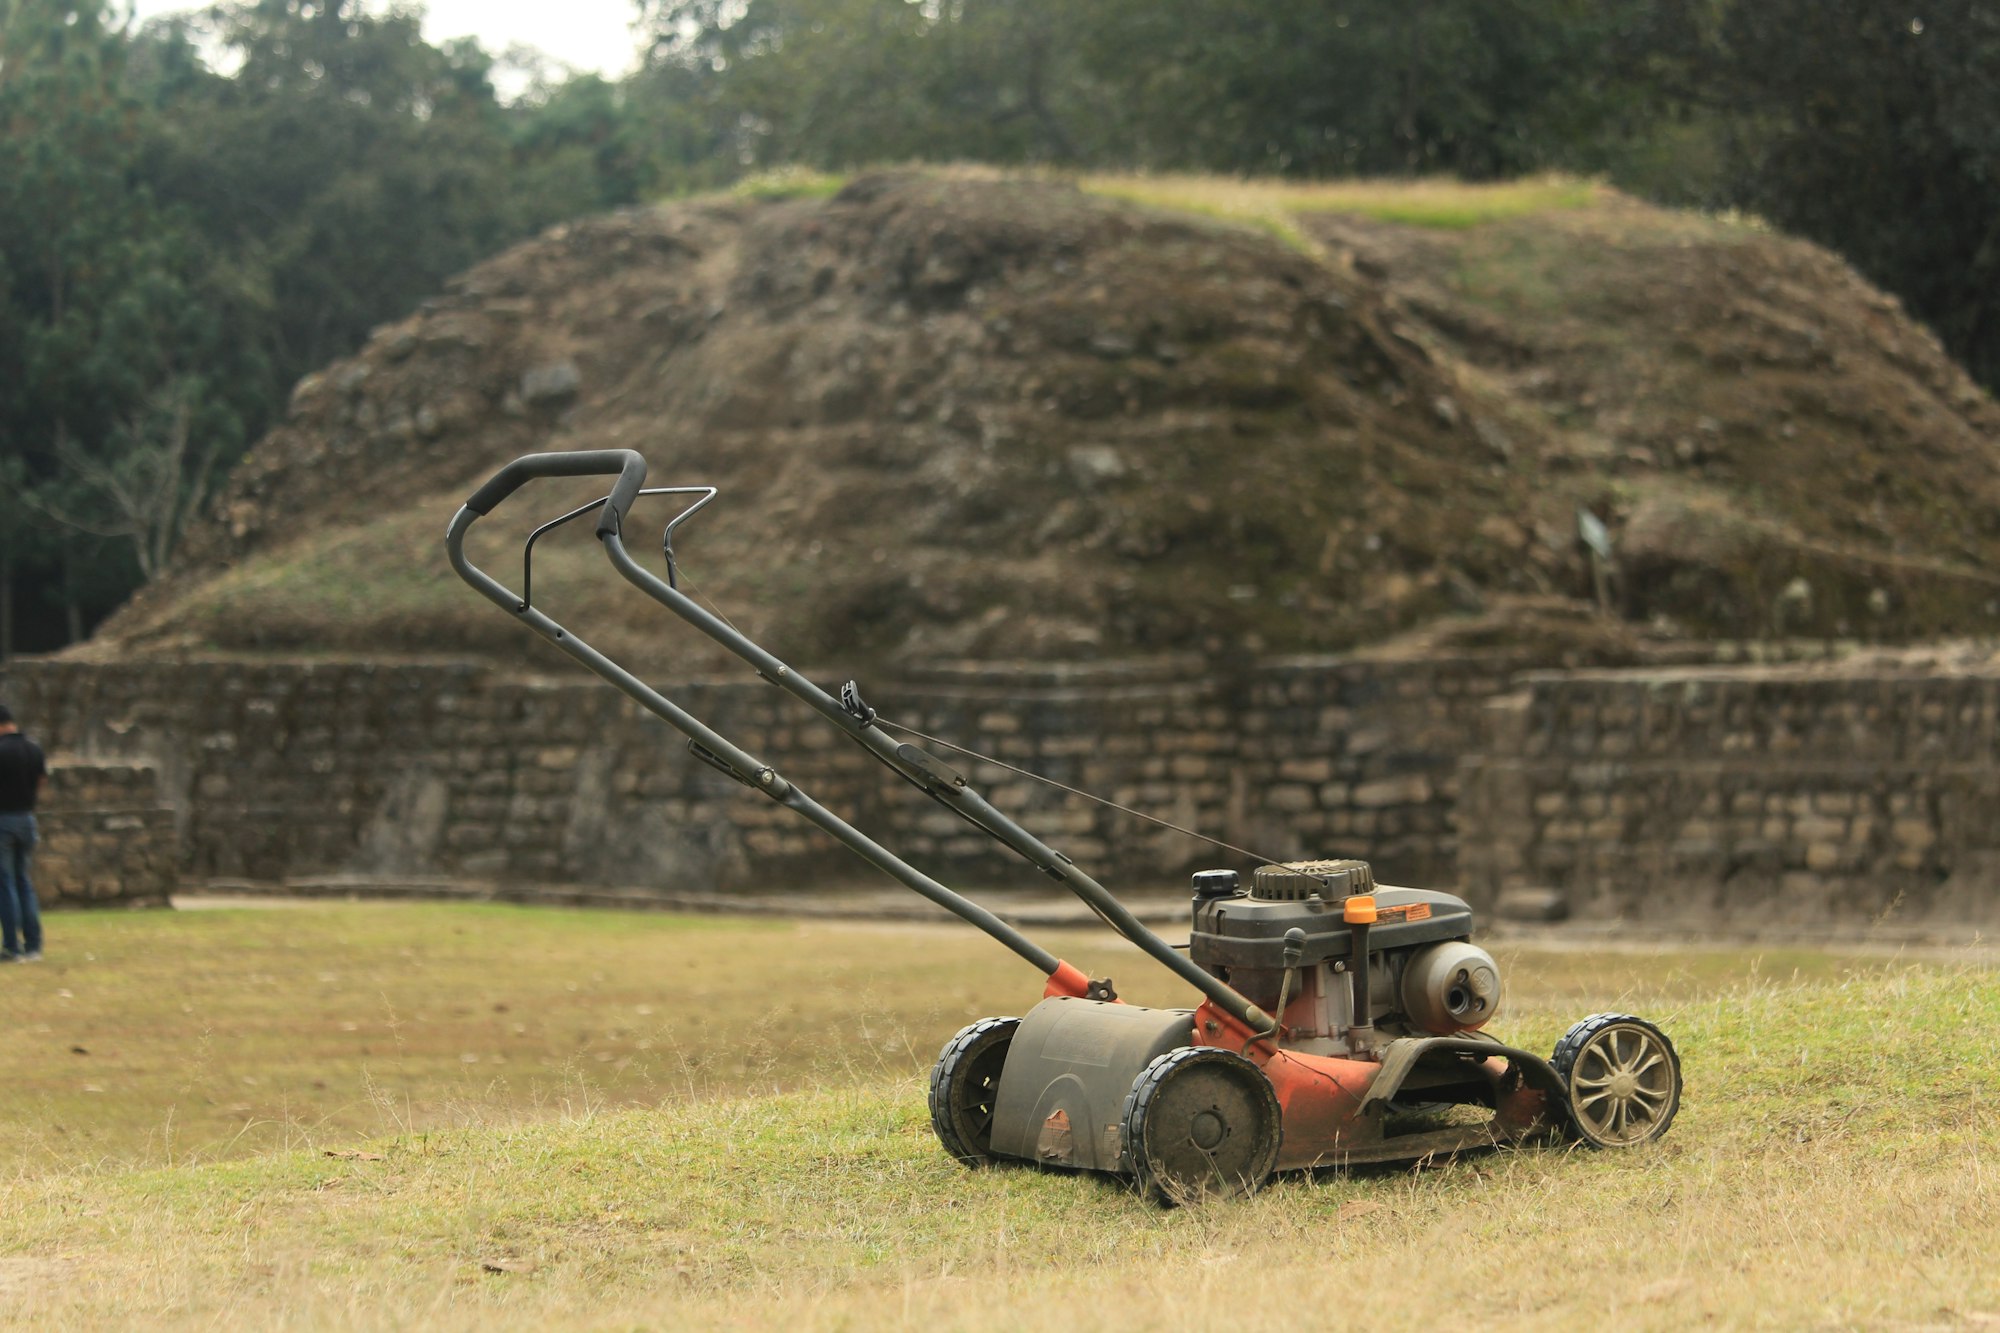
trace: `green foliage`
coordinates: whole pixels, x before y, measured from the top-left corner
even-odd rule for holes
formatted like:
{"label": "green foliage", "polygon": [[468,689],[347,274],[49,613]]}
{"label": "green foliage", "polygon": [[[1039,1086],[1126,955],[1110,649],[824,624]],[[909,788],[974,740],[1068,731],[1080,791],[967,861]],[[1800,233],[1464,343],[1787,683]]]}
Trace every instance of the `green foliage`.
{"label": "green foliage", "polygon": [[[34,522],[8,523],[0,539],[24,589],[54,590],[28,617],[62,608],[66,625],[36,627],[27,646],[54,647],[165,565],[180,534],[226,469],[271,421],[295,379],[356,347],[373,325],[403,315],[447,277],[504,244],[562,217],[635,201],[653,186],[649,157],[625,91],[595,79],[569,80],[510,111],[495,99],[487,56],[469,42],[438,49],[421,41],[416,10],[363,11],[350,0],[251,0],[129,31],[102,0],[0,0],[0,451],[19,483],[8,495]],[[225,77],[203,60],[204,40],[229,49],[241,64]]]}
{"label": "green foliage", "polygon": [[[216,11],[217,35],[243,62],[234,78],[187,72],[178,53],[156,60],[150,68],[167,77],[138,91],[160,114],[152,118],[144,171],[146,187],[183,210],[206,243],[237,260],[239,281],[262,305],[250,333],[272,362],[266,401],[299,376],[354,347],[374,324],[401,314],[453,272],[521,232],[510,205],[510,144],[487,78],[489,63],[476,47],[433,48],[420,41],[415,13],[362,14],[351,4],[316,5],[299,0],[261,0]],[[190,40],[183,30],[152,39],[174,45]]]}
{"label": "green foliage", "polygon": [[595,212],[636,202],[648,192],[653,182],[645,141],[627,89],[586,73],[534,91],[534,101],[523,106],[513,120],[510,136],[513,167],[512,193],[530,211],[527,220],[542,221],[534,215],[533,201],[559,201],[557,212]]}
{"label": "green foliage", "polygon": [[736,112],[736,150],[746,164],[805,162],[836,168],[911,157],[1308,175],[1447,171],[1480,178],[1572,161],[1574,144],[1602,127],[1623,90],[1596,75],[1638,4],[1593,4],[1578,0],[1354,0],[1338,11],[1227,0],[1101,0],[1083,7],[1046,0],[965,0],[930,6],[895,0],[667,0],[648,5],[667,65],[719,72],[720,100]]}
{"label": "green foliage", "polygon": [[82,586],[122,582],[123,568],[156,569],[204,487],[215,456],[240,449],[245,435],[242,402],[227,380],[241,357],[225,336],[227,301],[211,291],[199,255],[176,210],[161,205],[138,178],[144,147],[139,109],[122,87],[127,46],[101,3],[15,0],[0,7],[0,330],[0,453],[13,471],[15,509],[47,521],[10,523],[5,541],[33,584],[60,583],[74,620]]}
{"label": "green foliage", "polygon": [[1167,5],[1129,5],[1127,17],[1099,32],[1106,65],[1138,42],[1164,47],[1166,58],[1144,62],[1136,91],[1140,159],[1158,164],[1313,175],[1446,172],[1482,179],[1566,161],[1568,144],[1599,115],[1588,74],[1605,40],[1605,16],[1621,8],[1551,0],[1438,0],[1417,4],[1362,0],[1331,14],[1299,7],[1242,5],[1224,0],[1179,0]]}
{"label": "green foliage", "polygon": [[1776,222],[1837,249],[1932,325],[1951,349],[1988,385],[2000,384],[2000,197],[2000,12],[1979,0],[1956,0],[1892,9],[1864,0],[1767,0],[1729,5],[1699,60],[1704,95],[1723,110],[1732,129],[1733,198]]}

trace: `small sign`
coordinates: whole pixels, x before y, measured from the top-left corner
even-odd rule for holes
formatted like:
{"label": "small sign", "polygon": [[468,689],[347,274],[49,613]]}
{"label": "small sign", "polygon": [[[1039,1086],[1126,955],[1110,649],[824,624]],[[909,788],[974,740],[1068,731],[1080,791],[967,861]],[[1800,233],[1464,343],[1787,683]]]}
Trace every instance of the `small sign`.
{"label": "small sign", "polygon": [[1612,559],[1612,545],[1610,535],[1604,523],[1587,509],[1579,508],[1577,512],[1577,523],[1579,539],[1598,557],[1605,560]]}

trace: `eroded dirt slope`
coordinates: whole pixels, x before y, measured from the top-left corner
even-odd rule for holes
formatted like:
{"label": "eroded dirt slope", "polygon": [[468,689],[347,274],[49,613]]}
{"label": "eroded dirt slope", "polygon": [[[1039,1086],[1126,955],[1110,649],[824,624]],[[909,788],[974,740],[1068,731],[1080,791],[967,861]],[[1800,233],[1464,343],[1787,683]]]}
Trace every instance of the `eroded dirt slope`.
{"label": "eroded dirt slope", "polygon": [[1784,632],[1899,638],[1992,630],[2000,591],[2000,412],[1929,334],[1834,256],[1806,243],[1746,227],[1659,211],[1610,194],[1596,208],[1500,222],[1449,236],[1320,216],[1307,224],[1334,257],[1384,282],[1396,326],[1414,331],[1454,378],[1502,404],[1514,466],[1606,521],[1616,539],[1618,601],[1628,617],[1662,619],[1683,633],[1751,636]]}
{"label": "eroded dirt slope", "polygon": [[[439,539],[453,509],[485,474],[528,450],[632,446],[648,456],[654,484],[716,483],[723,496],[675,539],[687,571],[735,622],[795,660],[1305,650],[1368,644],[1454,614],[1504,637],[1509,623],[1565,625],[1593,582],[1575,533],[1579,504],[1609,523],[1621,557],[1615,593],[1626,621],[1667,633],[1822,632],[1890,637],[1980,631],[1996,620],[2000,431],[1993,406],[1888,302],[1810,246],[1625,203],[1442,234],[1336,217],[1305,220],[1322,254],[1304,255],[1259,230],[1109,202],[1056,183],[908,174],[865,176],[831,199],[695,201],[559,227],[468,272],[429,307],[297,388],[290,419],[248,458],[172,573],[108,624],[95,651],[523,652],[525,633],[449,575]],[[579,524],[537,548],[536,600],[609,650],[658,669],[708,661],[693,639],[614,577]],[[589,496],[588,482],[526,489],[480,528],[479,558],[512,581],[525,527]],[[1602,658],[1623,640],[1600,629],[1576,637]],[[633,526],[634,546],[655,542],[663,508]]]}

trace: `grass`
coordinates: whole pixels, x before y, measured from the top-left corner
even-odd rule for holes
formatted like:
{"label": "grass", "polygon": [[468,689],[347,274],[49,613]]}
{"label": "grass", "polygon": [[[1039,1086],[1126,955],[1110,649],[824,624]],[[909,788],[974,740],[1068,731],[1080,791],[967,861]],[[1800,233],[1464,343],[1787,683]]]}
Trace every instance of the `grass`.
{"label": "grass", "polygon": [[[1370,1324],[1407,1329],[1472,1318],[1504,1328],[1983,1326],[1999,1321],[2000,1149],[2000,981],[1990,969],[1759,951],[1503,954],[1511,991],[1501,1034],[1540,1049],[1590,1008],[1633,1008],[1661,1020],[1681,1044],[1689,1090],[1680,1122],[1660,1146],[1612,1155],[1540,1147],[1433,1166],[1285,1178],[1246,1204],[1166,1213],[1107,1181],[1013,1169],[968,1173],[941,1156],[924,1115],[921,1073],[944,1036],[975,1014],[1019,1011],[1036,989],[1012,957],[967,930],[793,925],[440,905],[53,917],[51,962],[1,975],[12,1032],[0,1049],[0,1114],[0,1319],[57,1328],[129,1323],[243,1326],[1013,1328],[1079,1318],[1112,1330],[1241,1324],[1255,1301],[1289,1312],[1367,1309]],[[1081,964],[1114,970],[1134,1000],[1173,1001],[1175,985],[1097,935],[1054,941]],[[264,1108],[213,1107],[247,1085]]]}
{"label": "grass", "polygon": [[[1292,247],[1309,252],[1312,246],[1295,221],[1303,213],[1342,213],[1433,230],[1464,230],[1490,222],[1586,208],[1601,200],[1603,191],[1592,181],[1554,174],[1490,183],[1466,183],[1448,177],[1362,178],[1315,182],[1199,175],[1102,173],[1082,175],[1077,182],[1088,192],[1133,203],[1233,221],[1264,228]],[[827,198],[839,192],[852,176],[793,166],[752,174],[730,187],[728,194],[755,199]],[[910,168],[948,175],[994,175],[993,168],[959,165]]]}
{"label": "grass", "polygon": [[748,175],[731,186],[727,192],[733,196],[757,199],[829,198],[845,187],[849,179],[847,175],[819,171],[799,166],[786,166]]}
{"label": "grass", "polygon": [[[7,1170],[37,1172],[210,1160],[513,1115],[534,1116],[905,1073],[919,1062],[907,1044],[912,1024],[930,1040],[959,1026],[956,1006],[972,998],[948,974],[968,942],[943,949],[947,963],[875,977],[864,951],[818,965],[791,986],[770,987],[762,957],[775,946],[795,964],[801,929],[787,925],[473,906],[396,905],[59,916],[49,962],[0,976],[16,1018],[0,1054],[0,1119],[19,1128]],[[842,995],[842,1008],[817,1002],[820,988]]]}
{"label": "grass", "polygon": [[[456,489],[435,495],[429,504],[407,504],[366,522],[325,527],[265,552],[259,559],[235,564],[192,586],[174,612],[176,622],[195,629],[202,644],[287,651],[298,648],[377,654],[385,637],[457,648],[495,636],[518,647],[530,642],[459,581],[444,559],[438,515],[448,515],[463,495]],[[585,527],[551,535],[536,547],[533,590],[539,603],[554,597],[563,616],[629,601],[629,592],[617,588]],[[477,563],[518,590],[522,569],[520,542],[529,529],[511,512],[475,531],[468,544]],[[585,483],[536,497],[542,518],[561,512],[561,498],[586,499],[603,491]]]}
{"label": "grass", "polygon": [[1487,184],[1469,184],[1447,178],[1371,179],[1308,182],[1179,175],[1098,175],[1085,177],[1081,184],[1091,192],[1149,206],[1203,214],[1263,227],[1302,251],[1313,249],[1296,222],[1300,214],[1345,213],[1381,221],[1437,230],[1463,230],[1491,222],[1590,207],[1601,199],[1601,189],[1591,182],[1555,174]]}

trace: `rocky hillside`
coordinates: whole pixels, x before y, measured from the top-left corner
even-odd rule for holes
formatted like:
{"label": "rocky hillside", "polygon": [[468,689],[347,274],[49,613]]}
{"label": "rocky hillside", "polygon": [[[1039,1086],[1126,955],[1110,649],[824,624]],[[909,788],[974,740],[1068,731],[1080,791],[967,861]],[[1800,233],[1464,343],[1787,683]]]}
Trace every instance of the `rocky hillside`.
{"label": "rocky hillside", "polygon": [[[1821,251],[1741,225],[1662,213],[1597,190],[1582,205],[1443,230],[1299,208],[1295,227],[1265,227],[1126,202],[1046,181],[905,172],[864,176],[827,197],[703,199],[561,226],[468,272],[422,311],[297,387],[289,419],[247,459],[171,574],[107,624],[90,652],[524,652],[530,638],[449,574],[439,540],[448,517],[480,478],[528,450],[633,447],[648,456],[653,484],[715,483],[723,496],[675,538],[685,570],[731,619],[794,660],[1312,650],[1371,644],[1420,627],[1495,637],[1547,633],[1611,656],[1634,634],[1917,637],[2000,627],[2000,413],[1895,306]],[[613,575],[578,524],[537,548],[537,601],[598,644],[656,668],[699,664],[699,644]],[[548,483],[523,491],[480,528],[479,559],[512,580],[527,527],[589,497],[590,483]],[[1593,571],[1576,535],[1579,507],[1606,523],[1617,553],[1609,589],[1622,624],[1586,626]],[[638,509],[634,546],[672,511]]]}

